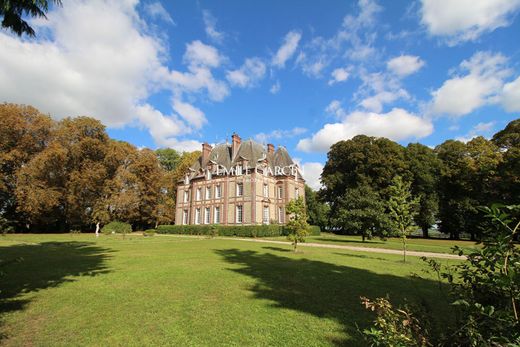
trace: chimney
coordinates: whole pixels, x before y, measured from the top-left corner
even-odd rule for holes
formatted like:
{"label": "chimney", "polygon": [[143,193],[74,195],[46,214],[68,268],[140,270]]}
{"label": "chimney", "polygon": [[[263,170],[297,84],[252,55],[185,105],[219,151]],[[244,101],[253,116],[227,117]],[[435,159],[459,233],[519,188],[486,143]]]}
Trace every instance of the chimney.
{"label": "chimney", "polygon": [[267,143],[267,151],[269,154],[273,154],[275,149],[274,145],[269,143],[268,145]]}
{"label": "chimney", "polygon": [[202,144],[202,161],[201,165],[205,165],[207,162],[209,158],[212,148],[213,147],[206,142]]}
{"label": "chimney", "polygon": [[233,133],[232,138],[232,157],[233,159],[236,155],[238,151],[238,149],[241,143],[241,139],[239,135],[235,133]]}

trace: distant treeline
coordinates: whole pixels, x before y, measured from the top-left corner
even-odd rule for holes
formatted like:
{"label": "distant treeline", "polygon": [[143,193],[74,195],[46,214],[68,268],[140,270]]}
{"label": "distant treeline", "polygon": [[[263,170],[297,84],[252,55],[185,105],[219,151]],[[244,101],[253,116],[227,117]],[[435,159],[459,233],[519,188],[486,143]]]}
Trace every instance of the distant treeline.
{"label": "distant treeline", "polygon": [[150,150],[137,148],[129,143],[110,139],[105,130],[105,126],[95,119],[87,117],[67,118],[57,122],[32,107],[10,104],[0,104],[0,232],[12,231],[23,232],[64,232],[73,230],[92,231],[98,226],[113,220],[128,222],[136,229],[143,229],[161,224],[170,224],[174,222],[175,200],[175,184],[201,152],[179,153],[171,149]]}
{"label": "distant treeline", "polygon": [[411,185],[411,193],[419,199],[418,213],[415,217],[415,222],[423,231],[425,238],[431,226],[438,224],[441,232],[456,240],[464,233],[474,239],[478,239],[480,230],[487,222],[477,207],[493,203],[520,204],[520,118],[511,122],[489,140],[481,136],[474,138],[466,143],[455,140],[448,140],[433,149],[416,142],[405,147],[388,139],[359,135],[350,140],[338,142],[331,147],[322,175],[323,190],[316,194],[308,189],[307,204],[309,209],[310,223],[342,233],[382,235],[387,227],[386,213],[388,209],[389,188],[395,176],[400,176]]}

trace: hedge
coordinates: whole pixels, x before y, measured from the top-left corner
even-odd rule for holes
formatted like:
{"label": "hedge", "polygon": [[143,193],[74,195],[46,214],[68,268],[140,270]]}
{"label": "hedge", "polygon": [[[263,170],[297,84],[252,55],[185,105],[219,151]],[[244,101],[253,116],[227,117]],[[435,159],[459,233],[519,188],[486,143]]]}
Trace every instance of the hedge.
{"label": "hedge", "polygon": [[[209,235],[247,237],[268,237],[283,236],[288,234],[287,229],[281,225],[249,225],[237,226],[215,225],[160,225],[157,229],[157,234],[173,234],[196,235]],[[315,236],[320,235],[320,228],[317,226],[309,226],[309,235]]]}
{"label": "hedge", "polygon": [[118,233],[127,234],[125,233],[130,233],[132,232],[132,228],[130,224],[122,222],[116,221],[112,221],[104,226],[102,229],[102,233],[107,234]]}

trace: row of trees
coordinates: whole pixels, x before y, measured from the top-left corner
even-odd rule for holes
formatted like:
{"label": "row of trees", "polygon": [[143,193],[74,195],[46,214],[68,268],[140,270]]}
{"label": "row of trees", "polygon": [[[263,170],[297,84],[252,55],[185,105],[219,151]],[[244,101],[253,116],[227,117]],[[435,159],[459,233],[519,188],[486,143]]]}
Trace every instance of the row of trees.
{"label": "row of trees", "polygon": [[425,237],[432,226],[438,223],[441,232],[448,234],[450,238],[457,239],[464,233],[475,239],[479,237],[479,229],[484,221],[477,207],[497,202],[508,204],[518,203],[520,196],[520,118],[508,124],[505,129],[495,134],[491,140],[477,137],[466,143],[455,140],[448,140],[432,149],[417,142],[404,147],[388,139],[359,135],[350,140],[338,142],[332,146],[321,177],[324,189],[317,193],[307,190],[307,200],[310,222],[340,233],[362,234],[363,238],[378,235],[384,236],[389,230],[389,203],[392,191],[392,182],[397,175],[410,187],[412,195],[418,202],[414,217],[415,224],[421,228]]}
{"label": "row of trees", "polygon": [[43,231],[93,230],[95,226],[115,220],[131,223],[136,228],[145,228],[159,224],[173,222],[175,207],[175,184],[200,153],[196,152],[181,154],[171,149],[162,149],[155,151],[147,149],[139,149],[128,143],[110,139],[101,123],[94,119],[86,117],[66,118],[57,122],[32,107],[3,103],[0,107],[0,225],[3,230],[13,229],[19,231]]}

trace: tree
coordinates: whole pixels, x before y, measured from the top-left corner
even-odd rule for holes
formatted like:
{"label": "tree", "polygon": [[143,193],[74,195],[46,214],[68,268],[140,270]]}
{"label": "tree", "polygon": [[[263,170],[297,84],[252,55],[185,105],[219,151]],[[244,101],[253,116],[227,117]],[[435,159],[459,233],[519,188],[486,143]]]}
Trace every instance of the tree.
{"label": "tree", "polygon": [[305,185],[305,204],[307,208],[308,222],[312,225],[318,225],[323,231],[329,225],[328,221],[328,217],[330,209],[328,205],[320,201],[319,198],[318,193],[311,188],[307,185]]}
{"label": "tree", "polygon": [[30,36],[36,36],[33,28],[22,18],[27,16],[45,18],[49,8],[49,4],[53,3],[58,6],[62,4],[61,0],[54,0],[50,1],[46,0],[0,0],[0,14],[3,18],[1,24],[2,27],[9,29],[19,36],[25,33]]}
{"label": "tree", "polygon": [[502,160],[497,169],[499,181],[496,187],[499,193],[499,197],[498,201],[502,201],[508,204],[515,204],[519,202],[518,198],[520,194],[520,118],[512,121],[501,131],[500,131],[493,136],[492,141],[496,146],[498,146],[502,155]]}
{"label": "tree", "polygon": [[415,225],[414,220],[419,202],[417,198],[413,198],[411,192],[411,184],[404,182],[400,176],[395,176],[392,184],[389,188],[389,193],[390,197],[388,201],[388,207],[390,219],[392,222],[394,232],[402,239],[403,249],[403,261],[406,262],[407,237],[413,230]]}
{"label": "tree", "polygon": [[295,253],[297,249],[297,242],[305,242],[305,237],[308,232],[308,227],[305,203],[302,197],[297,198],[299,199],[294,199],[289,202],[286,206],[286,213],[289,218],[288,222],[286,224],[286,229],[288,230],[288,234],[287,238],[293,243]]}
{"label": "tree", "polygon": [[359,187],[349,189],[338,199],[337,206],[337,211],[331,219],[331,226],[342,233],[361,235],[363,243],[367,238],[370,239],[374,236],[385,237],[389,220],[385,212],[385,205],[377,192],[368,185],[363,185]]}
{"label": "tree", "polygon": [[406,157],[412,177],[411,186],[412,195],[419,198],[419,207],[414,219],[415,223],[423,230],[423,237],[428,238],[428,232],[431,226],[435,224],[438,211],[439,198],[437,193],[438,181],[440,173],[441,163],[434,151],[430,148],[418,143],[410,144],[406,147]]}
{"label": "tree", "polygon": [[174,171],[180,162],[181,160],[181,154],[177,151],[173,149],[169,148],[161,148],[161,149],[154,150],[156,154],[160,163],[164,170],[169,171]]}

